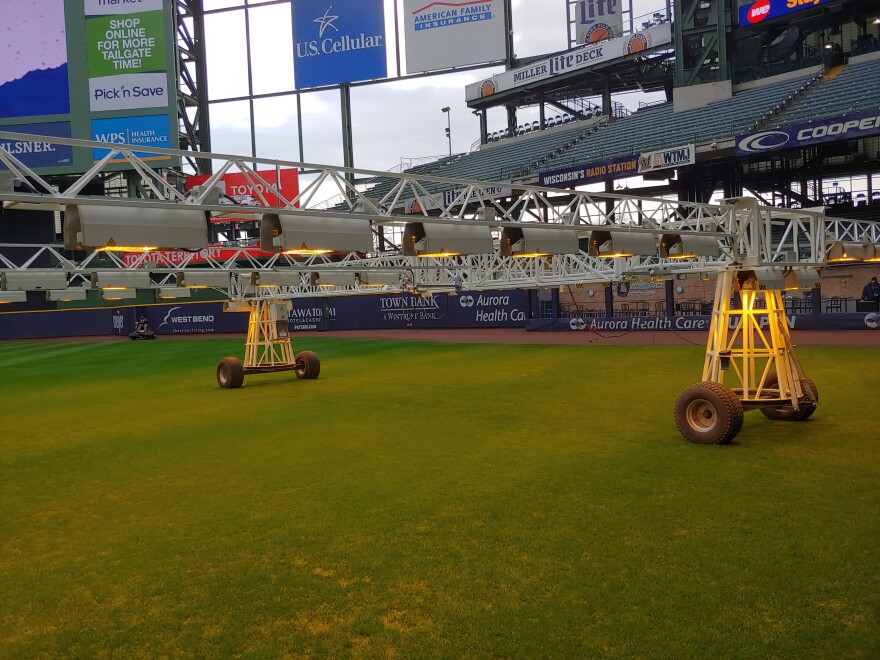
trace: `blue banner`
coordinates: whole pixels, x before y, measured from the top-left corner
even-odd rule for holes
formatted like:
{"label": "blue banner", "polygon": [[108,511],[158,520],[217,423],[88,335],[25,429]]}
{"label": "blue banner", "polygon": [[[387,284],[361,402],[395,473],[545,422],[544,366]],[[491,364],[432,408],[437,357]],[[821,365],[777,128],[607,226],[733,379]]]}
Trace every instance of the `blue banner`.
{"label": "blue banner", "polygon": [[829,142],[859,139],[880,134],[880,111],[875,110],[868,112],[854,113],[839,117],[736,136],[736,151],[738,155],[752,155],[782,149],[786,149]]}
{"label": "blue banner", "polygon": [[[420,329],[525,327],[530,315],[529,290],[465,291],[458,295],[439,294],[425,297],[409,294],[383,294],[293,299],[288,317],[290,330]],[[188,303],[79,310],[56,310],[56,303],[46,303],[44,293],[31,292],[26,303],[4,304],[4,313],[0,311],[0,339],[10,339],[99,335],[129,335],[140,317],[145,317],[156,336],[247,332],[248,313],[223,312],[223,303]]]}
{"label": "blue banner", "polygon": [[291,330],[323,330],[434,328],[524,327],[529,317],[529,296],[527,291],[520,290],[498,291],[465,291],[456,296],[444,294],[422,297],[410,294],[381,294],[362,296],[344,296],[333,298],[314,298],[294,299],[289,318]]}
{"label": "blue banner", "polygon": [[[700,315],[670,317],[662,316],[649,316],[598,318],[586,317],[547,319],[531,319],[526,326],[527,331],[596,332],[600,334],[609,333],[643,331],[709,331],[712,316]],[[878,341],[880,341],[880,314],[873,312],[868,313],[814,314],[788,315],[787,319],[789,330],[878,330]],[[759,321],[762,328],[768,327],[767,317]]]}
{"label": "blue banner", "polygon": [[[73,165],[73,152],[72,147],[38,141],[0,140],[0,146],[27,166],[33,168],[69,166]],[[71,138],[71,129],[70,122],[50,122],[35,124],[21,124],[4,127],[0,130],[11,132],[56,137]],[[6,169],[5,165],[0,162],[0,169]]]}
{"label": "blue banner", "polygon": [[639,175],[639,155],[628,156],[597,161],[587,164],[547,171],[539,173],[539,186],[569,188],[579,185]]}
{"label": "blue banner", "polygon": [[[124,117],[92,120],[91,124],[92,132],[92,139],[96,141],[147,147],[162,148],[172,148],[169,115],[152,115],[145,116]],[[135,151],[134,155],[144,160],[168,160],[166,156]],[[98,161],[108,153],[108,149],[93,149],[93,160]],[[123,160],[123,156],[119,155],[113,160]]]}
{"label": "blue banner", "polygon": [[[641,331],[709,331],[710,316],[655,316],[599,318],[528,318],[528,292],[520,291],[470,292],[457,297],[436,296],[416,302],[408,296],[354,296],[330,298],[296,299],[288,318],[291,332],[317,330],[415,329],[492,328],[504,327],[525,328],[530,331],[594,332],[599,334]],[[113,308],[36,311],[37,301],[31,301],[27,303],[4,305],[10,312],[0,312],[0,340],[92,336],[128,336],[138,319],[145,317],[156,336],[225,333],[247,333],[248,314],[224,312],[222,303],[201,303]],[[790,330],[875,330],[880,342],[880,312],[789,315],[788,323]],[[400,302],[388,302],[394,297]]]}
{"label": "blue banner", "polygon": [[295,82],[298,89],[387,77],[387,68],[384,11],[384,0],[297,0],[293,5],[293,26]]}
{"label": "blue banner", "polygon": [[792,13],[814,8],[819,5],[829,4],[831,0],[758,0],[739,8],[739,25],[744,26],[759,24],[764,21],[792,14]]}

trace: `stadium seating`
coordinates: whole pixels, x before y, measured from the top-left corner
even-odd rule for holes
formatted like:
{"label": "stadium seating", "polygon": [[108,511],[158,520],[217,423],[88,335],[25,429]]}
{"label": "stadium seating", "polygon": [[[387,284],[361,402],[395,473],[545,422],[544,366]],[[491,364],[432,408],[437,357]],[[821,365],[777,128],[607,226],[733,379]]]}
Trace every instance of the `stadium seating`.
{"label": "stadium seating", "polygon": [[[762,127],[780,126],[877,107],[880,103],[880,59],[847,66],[834,77],[813,84],[816,75],[812,73],[739,91],[731,98],[711,103],[701,108],[675,113],[672,103],[666,102],[645,107],[629,115],[611,119],[603,115],[582,121],[559,122],[547,131],[534,130],[534,124],[525,123],[513,138],[494,140],[477,151],[440,160],[409,171],[415,173],[462,179],[500,181],[533,177],[542,171],[679,146],[731,139],[737,135]],[[393,181],[377,180],[369,195],[380,197],[393,186]],[[438,184],[427,189],[431,192],[451,187]]]}
{"label": "stadium seating", "polygon": [[816,84],[793,104],[780,113],[768,126],[773,127],[803,123],[817,119],[830,118],[856,112],[880,107],[880,58],[844,67],[839,73]]}

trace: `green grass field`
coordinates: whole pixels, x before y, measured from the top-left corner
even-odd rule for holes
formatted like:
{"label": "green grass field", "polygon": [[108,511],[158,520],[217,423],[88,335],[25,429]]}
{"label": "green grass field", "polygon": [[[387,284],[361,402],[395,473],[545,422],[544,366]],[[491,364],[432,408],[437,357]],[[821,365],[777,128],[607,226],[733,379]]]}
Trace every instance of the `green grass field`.
{"label": "green grass field", "polygon": [[64,344],[0,343],[0,657],[361,657],[582,658],[595,657],[880,658],[880,349],[802,348],[800,357],[822,394],[817,413],[805,423],[772,422],[753,411],[731,446],[695,446],[680,438],[671,415],[677,393],[700,378],[702,347],[452,345],[322,338],[296,342],[322,357],[321,378],[297,382],[290,373],[248,377],[242,390],[218,389],[213,371],[219,358],[243,353],[243,341],[219,339]]}

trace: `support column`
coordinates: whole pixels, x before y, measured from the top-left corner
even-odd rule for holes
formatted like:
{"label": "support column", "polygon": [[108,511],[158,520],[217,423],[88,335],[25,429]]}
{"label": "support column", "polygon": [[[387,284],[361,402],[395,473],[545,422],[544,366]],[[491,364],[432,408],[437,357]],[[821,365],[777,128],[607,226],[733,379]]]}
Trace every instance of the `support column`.
{"label": "support column", "polygon": [[614,316],[614,299],[613,288],[610,284],[604,287],[605,297],[605,316],[609,318]]}
{"label": "support column", "polygon": [[[351,107],[350,86],[348,83],[340,84],[340,92],[342,123],[343,166],[347,168],[354,168],[353,145],[352,118]],[[346,173],[345,177],[349,182],[353,184],[355,176],[351,173]]]}
{"label": "support column", "polygon": [[812,310],[812,314],[817,315],[821,313],[821,306],[822,296],[821,287],[817,287],[810,290],[810,294]]}

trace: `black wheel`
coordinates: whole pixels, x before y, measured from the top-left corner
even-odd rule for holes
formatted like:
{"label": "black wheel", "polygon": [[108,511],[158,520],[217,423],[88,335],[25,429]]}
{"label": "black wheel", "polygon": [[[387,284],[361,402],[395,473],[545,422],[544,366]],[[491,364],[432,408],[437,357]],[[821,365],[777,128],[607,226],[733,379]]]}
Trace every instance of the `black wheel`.
{"label": "black wheel", "polygon": [[220,387],[226,389],[233,389],[242,387],[244,379],[244,368],[242,363],[238,358],[232,357],[228,357],[221,360],[217,367],[217,380]]}
{"label": "black wheel", "polygon": [[732,390],[719,383],[706,381],[693,385],[682,392],[675,403],[675,421],[682,435],[689,441],[700,444],[725,444],[730,442],[742,428],[744,413],[741,401]]}
{"label": "black wheel", "polygon": [[[816,410],[819,398],[817,387],[811,378],[805,377],[801,384],[804,390],[808,389],[812,392],[814,401],[807,396],[801,398],[797,409],[790,405],[774,407],[766,407],[759,409],[766,417],[773,420],[790,421],[803,421],[809,418]],[[774,372],[770,372],[765,380],[765,387],[772,389],[778,388],[778,375]],[[780,399],[785,393],[780,393]]]}
{"label": "black wheel", "polygon": [[315,379],[319,376],[320,370],[320,362],[316,353],[309,351],[303,351],[296,354],[295,359],[295,372],[298,379]]}

